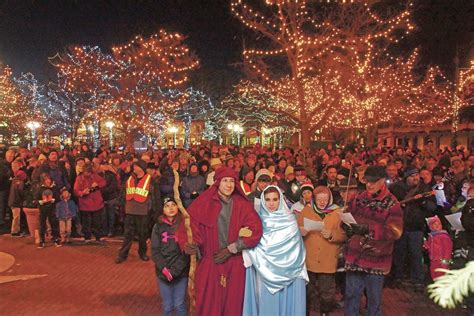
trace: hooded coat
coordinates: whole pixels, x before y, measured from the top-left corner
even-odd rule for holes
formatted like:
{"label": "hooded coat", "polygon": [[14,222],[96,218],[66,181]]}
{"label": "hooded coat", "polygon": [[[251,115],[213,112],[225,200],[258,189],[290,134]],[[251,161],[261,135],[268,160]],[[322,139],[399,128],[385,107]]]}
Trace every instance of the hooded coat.
{"label": "hooded coat", "polygon": [[[242,315],[245,283],[245,268],[243,264],[242,254],[240,252],[232,256],[221,264],[216,264],[213,259],[213,255],[221,250],[219,239],[219,229],[218,220],[222,207],[222,203],[218,191],[221,180],[225,177],[233,177],[235,185],[235,189],[231,195],[232,203],[230,222],[227,238],[228,244],[236,243],[243,244],[245,248],[254,248],[258,243],[262,235],[262,224],[260,218],[238,184],[238,178],[235,171],[227,167],[222,167],[216,171],[214,184],[200,195],[190,206],[188,210],[193,236],[193,242],[198,245],[201,255],[196,268],[195,282],[196,298],[196,315]],[[187,240],[184,220],[178,232],[178,240],[182,249]],[[239,236],[239,231],[246,226],[252,232],[249,237]]]}

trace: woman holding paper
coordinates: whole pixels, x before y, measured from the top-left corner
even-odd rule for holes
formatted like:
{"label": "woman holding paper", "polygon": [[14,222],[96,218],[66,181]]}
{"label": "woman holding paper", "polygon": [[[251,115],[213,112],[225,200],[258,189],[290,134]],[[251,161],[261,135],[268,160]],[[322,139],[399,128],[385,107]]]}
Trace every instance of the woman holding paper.
{"label": "woman holding paper", "polygon": [[305,285],[308,279],[305,263],[305,249],[294,214],[287,207],[280,189],[275,186],[269,186],[262,192],[259,209],[257,209],[262,221],[263,233],[259,243],[255,248],[243,251],[244,263],[247,268],[246,275],[243,315],[304,315],[306,307]]}
{"label": "woman holding paper", "polygon": [[[341,244],[345,241],[346,236],[340,225],[341,221],[337,205],[333,203],[333,199],[331,191],[327,186],[319,186],[314,189],[315,204],[306,206],[302,211],[298,219],[298,225],[303,236],[306,249],[306,263],[310,282],[307,284],[307,316],[315,303],[316,293],[319,289],[320,297],[320,311],[321,315],[325,315],[334,309],[335,305],[335,295],[336,289],[335,276],[340,248]],[[310,228],[319,226],[313,224],[309,227],[311,221],[322,223],[323,228],[320,230],[310,230]]]}

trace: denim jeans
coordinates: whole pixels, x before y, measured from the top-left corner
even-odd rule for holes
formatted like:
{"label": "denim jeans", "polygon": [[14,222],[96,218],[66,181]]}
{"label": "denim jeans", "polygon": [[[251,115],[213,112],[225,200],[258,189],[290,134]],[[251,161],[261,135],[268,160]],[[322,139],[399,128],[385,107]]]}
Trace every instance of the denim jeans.
{"label": "denim jeans", "polygon": [[173,314],[173,309],[176,313],[176,316],[186,316],[187,312],[186,299],[186,292],[188,281],[188,277],[182,277],[171,282],[165,281],[157,277],[157,282],[160,292],[161,297],[163,302],[163,316],[169,316]]}
{"label": "denim jeans", "polygon": [[360,272],[346,272],[346,288],[344,306],[345,311],[344,316],[359,316],[360,299],[365,288],[367,293],[368,305],[368,316],[378,316],[382,315],[382,292],[384,279],[384,275],[376,275]]}
{"label": "denim jeans", "polygon": [[400,239],[395,242],[394,257],[393,255],[394,274],[396,279],[402,279],[404,275],[406,259],[408,258],[410,269],[410,277],[413,282],[419,284],[424,283],[424,275],[422,258],[423,254],[423,231],[404,231]]}
{"label": "denim jeans", "polygon": [[102,220],[102,226],[103,234],[105,235],[114,233],[115,218],[115,214],[117,207],[118,203],[118,199],[114,199],[105,202],[105,207]]}

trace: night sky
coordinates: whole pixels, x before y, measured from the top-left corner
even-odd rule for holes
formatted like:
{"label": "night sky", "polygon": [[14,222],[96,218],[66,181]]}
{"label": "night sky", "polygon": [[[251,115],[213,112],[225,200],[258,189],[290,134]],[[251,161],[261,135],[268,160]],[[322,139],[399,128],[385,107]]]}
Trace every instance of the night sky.
{"label": "night sky", "polygon": [[[232,65],[240,61],[242,48],[242,39],[250,34],[230,13],[230,0],[137,0],[133,1],[89,0],[0,0],[0,60],[11,66],[16,74],[23,72],[31,72],[41,79],[54,78],[53,67],[48,64],[47,57],[52,56],[68,44],[98,45],[105,51],[113,45],[125,43],[136,34],[149,35],[163,28],[172,31],[177,31],[189,37],[186,42],[202,61],[200,73],[204,76],[216,77],[211,74],[223,74],[236,80],[242,74]],[[419,25],[418,32],[412,38],[409,45],[422,47],[423,63],[440,64],[447,72],[451,71],[455,47],[460,47],[462,58],[466,59],[473,28],[473,0],[418,0],[415,22]]]}

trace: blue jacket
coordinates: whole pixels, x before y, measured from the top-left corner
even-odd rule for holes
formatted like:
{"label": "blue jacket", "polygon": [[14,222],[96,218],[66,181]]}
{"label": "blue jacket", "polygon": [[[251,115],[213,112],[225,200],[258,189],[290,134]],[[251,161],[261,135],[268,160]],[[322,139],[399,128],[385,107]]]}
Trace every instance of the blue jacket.
{"label": "blue jacket", "polygon": [[77,206],[73,200],[69,199],[68,201],[62,200],[56,204],[56,215],[58,219],[66,219],[76,217],[78,210]]}

